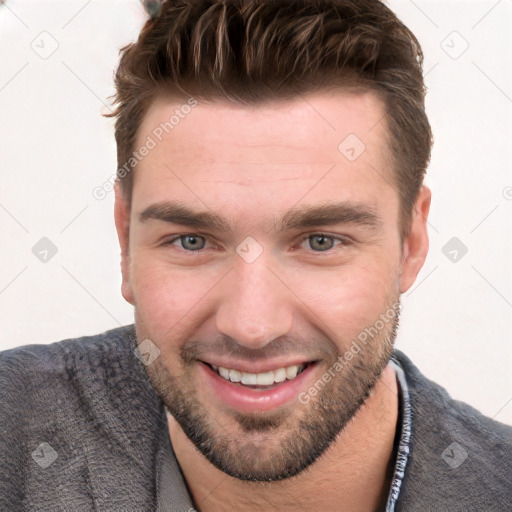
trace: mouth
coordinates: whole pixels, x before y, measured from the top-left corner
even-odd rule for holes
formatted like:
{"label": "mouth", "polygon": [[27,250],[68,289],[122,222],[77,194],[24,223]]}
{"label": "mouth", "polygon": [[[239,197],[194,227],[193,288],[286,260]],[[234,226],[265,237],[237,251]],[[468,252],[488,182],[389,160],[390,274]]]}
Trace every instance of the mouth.
{"label": "mouth", "polygon": [[253,373],[242,371],[232,368],[219,367],[208,363],[205,363],[215,372],[221,377],[229,382],[253,389],[269,389],[288,380],[293,380],[305,370],[311,363],[305,363],[297,365],[292,365],[258,373]]}
{"label": "mouth", "polygon": [[296,402],[300,392],[306,390],[313,382],[318,362],[314,361],[285,366],[257,373],[253,373],[234,368],[223,367],[200,361],[199,367],[206,393],[212,397],[214,401],[235,410],[242,412],[249,412],[270,411],[282,406]]}

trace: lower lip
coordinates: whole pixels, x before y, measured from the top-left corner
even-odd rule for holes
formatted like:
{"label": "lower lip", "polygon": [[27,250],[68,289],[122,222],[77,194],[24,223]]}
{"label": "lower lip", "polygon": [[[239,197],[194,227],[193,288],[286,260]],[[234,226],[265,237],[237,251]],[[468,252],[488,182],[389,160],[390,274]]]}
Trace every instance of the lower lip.
{"label": "lower lip", "polygon": [[233,408],[243,412],[247,412],[268,411],[284,405],[296,399],[301,390],[306,388],[305,384],[312,374],[317,364],[310,362],[303,372],[293,379],[278,383],[272,387],[267,389],[258,389],[247,387],[239,383],[233,383],[225,379],[216,373],[209,365],[201,362],[199,366],[206,380],[207,389],[211,389],[224,403]]}

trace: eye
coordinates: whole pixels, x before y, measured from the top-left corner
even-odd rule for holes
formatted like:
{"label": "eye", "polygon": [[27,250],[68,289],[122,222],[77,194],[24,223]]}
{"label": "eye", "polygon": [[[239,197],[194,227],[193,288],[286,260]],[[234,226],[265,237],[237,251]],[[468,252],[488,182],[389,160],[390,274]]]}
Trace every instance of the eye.
{"label": "eye", "polygon": [[179,242],[181,246],[184,250],[191,251],[198,251],[204,248],[206,244],[206,238],[200,235],[194,234],[183,234],[168,241],[163,245],[168,245],[175,244],[175,242]]}
{"label": "eye", "polygon": [[[316,234],[310,235],[303,240],[303,243],[308,242],[310,247],[316,252],[324,252],[328,251],[337,245],[348,245],[348,241],[344,239],[337,237],[320,233]],[[338,242],[338,244],[335,243]]]}

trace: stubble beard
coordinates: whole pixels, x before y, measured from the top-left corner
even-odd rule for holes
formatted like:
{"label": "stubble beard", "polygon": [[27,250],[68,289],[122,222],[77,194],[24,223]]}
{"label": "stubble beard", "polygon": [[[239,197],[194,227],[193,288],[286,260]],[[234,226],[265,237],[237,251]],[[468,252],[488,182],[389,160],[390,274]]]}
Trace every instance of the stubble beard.
{"label": "stubble beard", "polygon": [[[345,362],[342,370],[334,372],[335,376],[319,390],[317,395],[306,404],[297,401],[279,410],[254,413],[226,410],[223,415],[214,417],[198,399],[192,379],[187,379],[187,366],[179,378],[171,374],[159,358],[145,368],[152,384],[165,407],[197,449],[213,465],[230,476],[246,481],[261,482],[279,481],[301,473],[320,457],[345,427],[368,397],[371,391],[390,359],[397,333],[399,321],[399,306],[393,318],[372,338],[354,355],[350,362]],[[326,371],[343,358],[341,353],[331,354],[331,360],[324,362]],[[400,298],[397,294],[389,308],[399,305]],[[137,333],[138,339],[145,339],[144,333]]]}

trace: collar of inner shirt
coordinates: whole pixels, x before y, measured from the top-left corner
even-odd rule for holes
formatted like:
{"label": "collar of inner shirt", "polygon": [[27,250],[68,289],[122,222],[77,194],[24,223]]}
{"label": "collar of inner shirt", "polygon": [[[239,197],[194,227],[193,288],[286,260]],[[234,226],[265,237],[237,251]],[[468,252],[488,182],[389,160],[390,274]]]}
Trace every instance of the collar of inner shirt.
{"label": "collar of inner shirt", "polygon": [[386,504],[385,512],[394,512],[401,488],[409,455],[409,447],[411,435],[412,424],[411,405],[408,387],[404,371],[398,359],[392,355],[390,362],[396,372],[399,402],[399,406],[397,428],[394,445],[395,460],[394,471]]}

